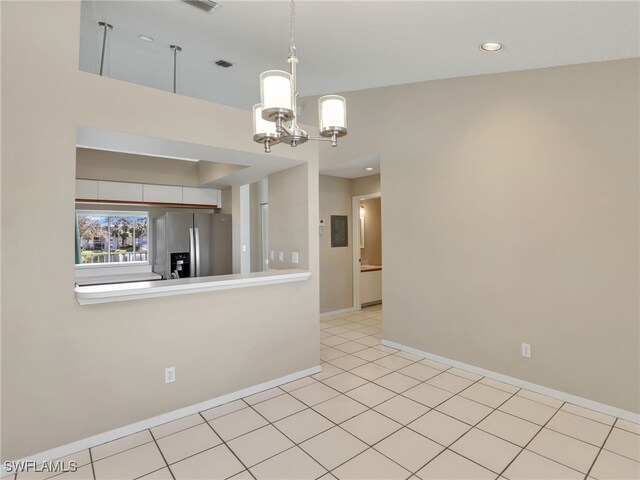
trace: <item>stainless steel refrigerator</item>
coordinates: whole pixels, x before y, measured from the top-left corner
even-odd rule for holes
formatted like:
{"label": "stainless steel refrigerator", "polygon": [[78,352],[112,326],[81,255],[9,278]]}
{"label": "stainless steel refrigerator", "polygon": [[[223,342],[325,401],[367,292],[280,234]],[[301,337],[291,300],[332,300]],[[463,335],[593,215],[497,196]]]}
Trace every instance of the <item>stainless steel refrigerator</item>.
{"label": "stainless steel refrigerator", "polygon": [[164,279],[198,277],[232,274],[232,228],[231,215],[190,212],[169,212],[155,219],[154,226],[154,258],[153,271],[162,275]]}

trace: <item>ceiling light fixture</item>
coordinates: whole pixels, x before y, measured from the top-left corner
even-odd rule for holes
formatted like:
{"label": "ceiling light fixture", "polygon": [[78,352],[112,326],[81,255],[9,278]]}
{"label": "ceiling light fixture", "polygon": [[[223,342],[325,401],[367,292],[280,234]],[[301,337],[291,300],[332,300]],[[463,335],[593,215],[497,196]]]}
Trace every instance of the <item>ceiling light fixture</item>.
{"label": "ceiling light fixture", "polygon": [[319,127],[320,137],[309,137],[308,133],[298,126],[296,117],[297,111],[297,98],[296,69],[298,61],[295,43],[295,4],[291,0],[290,20],[291,34],[288,62],[290,66],[290,73],[284,71],[274,70],[265,71],[260,76],[260,86],[261,102],[253,106],[253,123],[254,141],[264,144],[265,153],[270,153],[272,144],[287,143],[293,148],[309,140],[319,140],[330,141],[333,147],[337,146],[337,139],[347,134],[346,100],[342,97],[337,95],[326,95],[318,99]]}
{"label": "ceiling light fixture", "polygon": [[484,52],[493,53],[499,52],[503,50],[504,46],[500,43],[494,42],[485,42],[480,45],[480,49],[484,51]]}
{"label": "ceiling light fixture", "polygon": [[182,51],[181,47],[177,45],[170,45],[169,47],[173,52],[173,93],[176,93],[177,79],[177,53]]}
{"label": "ceiling light fixture", "polygon": [[364,170],[367,171],[372,171],[375,169],[372,167],[365,167]]}
{"label": "ceiling light fixture", "polygon": [[145,35],[138,35],[138,38],[143,41],[148,42],[153,42],[154,39],[152,37]]}
{"label": "ceiling light fixture", "polygon": [[103,74],[104,60],[106,47],[107,35],[108,30],[114,29],[112,25],[106,22],[100,21],[97,25],[104,30],[103,35],[100,64],[99,75],[102,76]]}

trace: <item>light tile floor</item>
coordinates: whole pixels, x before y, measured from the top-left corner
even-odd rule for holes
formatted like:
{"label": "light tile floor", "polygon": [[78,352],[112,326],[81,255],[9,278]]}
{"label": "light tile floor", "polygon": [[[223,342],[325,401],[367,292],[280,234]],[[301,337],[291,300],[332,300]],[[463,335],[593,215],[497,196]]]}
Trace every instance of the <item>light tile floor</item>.
{"label": "light tile floor", "polygon": [[[66,458],[82,466],[76,473],[57,475],[57,479],[251,479],[506,479],[510,480],[529,479],[640,479],[640,426],[535,393],[380,345],[383,313],[379,305],[356,312],[320,319],[322,373],[104,444]],[[48,477],[31,473],[17,476],[21,479]]]}

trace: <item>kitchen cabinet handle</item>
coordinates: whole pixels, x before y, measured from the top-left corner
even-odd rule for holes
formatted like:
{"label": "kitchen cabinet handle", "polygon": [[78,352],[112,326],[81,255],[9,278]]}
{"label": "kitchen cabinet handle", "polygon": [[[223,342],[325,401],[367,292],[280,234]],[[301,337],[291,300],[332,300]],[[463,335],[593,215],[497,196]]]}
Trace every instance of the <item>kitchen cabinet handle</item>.
{"label": "kitchen cabinet handle", "polygon": [[190,277],[197,277],[196,266],[196,250],[194,234],[194,229],[189,227],[189,234],[190,256]]}
{"label": "kitchen cabinet handle", "polygon": [[195,227],[195,248],[196,254],[195,275],[196,277],[200,277],[200,249],[199,232],[199,228]]}

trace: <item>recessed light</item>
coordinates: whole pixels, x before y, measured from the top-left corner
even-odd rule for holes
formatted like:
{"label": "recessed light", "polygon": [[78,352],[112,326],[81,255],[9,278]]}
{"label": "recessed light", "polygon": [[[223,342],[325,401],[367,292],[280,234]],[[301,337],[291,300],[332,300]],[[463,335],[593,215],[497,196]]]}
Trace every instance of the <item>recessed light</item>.
{"label": "recessed light", "polygon": [[364,170],[367,171],[372,171],[375,169],[372,167],[365,167]]}
{"label": "recessed light", "polygon": [[138,38],[143,41],[148,42],[153,42],[153,38],[149,36],[145,35],[138,35]]}
{"label": "recessed light", "polygon": [[480,45],[480,49],[486,52],[493,53],[499,52],[503,50],[504,46],[500,43],[494,42],[486,42]]}

